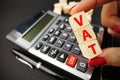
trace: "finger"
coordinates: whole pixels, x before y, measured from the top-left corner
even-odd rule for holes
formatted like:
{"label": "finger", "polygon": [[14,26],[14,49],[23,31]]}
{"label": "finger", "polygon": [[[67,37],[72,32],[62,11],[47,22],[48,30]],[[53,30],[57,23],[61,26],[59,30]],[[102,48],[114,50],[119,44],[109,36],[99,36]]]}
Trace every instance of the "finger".
{"label": "finger", "polygon": [[114,36],[118,33],[117,32],[110,28],[107,28],[107,32],[112,35]]}
{"label": "finger", "polygon": [[70,14],[72,15],[77,13],[81,11],[89,11],[89,10],[101,5],[111,1],[115,1],[113,0],[82,0],[77,4],[75,5],[77,6],[72,7],[71,11],[70,9]]}
{"label": "finger", "polygon": [[105,65],[106,63],[106,61],[104,57],[97,57],[93,59],[90,59],[88,62],[89,66],[93,67]]}
{"label": "finger", "polygon": [[107,29],[107,30],[110,35],[111,33],[111,35],[116,37],[119,38],[120,38],[120,33],[117,32],[110,28]]}
{"label": "finger", "polygon": [[[118,14],[118,6],[117,6],[117,1],[111,2],[111,3],[106,4],[103,6],[103,9],[102,9],[102,14],[101,14],[101,22],[103,25],[112,29],[115,30],[115,29],[118,30],[117,32],[120,30],[120,27],[117,26],[120,26],[120,18],[118,17],[120,15]],[[117,29],[116,29],[117,28]],[[119,30],[118,29],[119,29]]]}
{"label": "finger", "polygon": [[103,49],[103,51],[101,55],[100,56],[93,59],[89,60],[88,64],[93,67],[97,66],[108,65],[118,67],[120,67],[120,58],[119,60],[120,56],[120,47],[116,47],[112,48],[109,48]]}
{"label": "finger", "polygon": [[117,66],[115,67],[120,67],[120,47],[112,47],[114,48],[109,48],[103,49],[103,51],[101,57],[104,57],[107,63],[106,65]]}

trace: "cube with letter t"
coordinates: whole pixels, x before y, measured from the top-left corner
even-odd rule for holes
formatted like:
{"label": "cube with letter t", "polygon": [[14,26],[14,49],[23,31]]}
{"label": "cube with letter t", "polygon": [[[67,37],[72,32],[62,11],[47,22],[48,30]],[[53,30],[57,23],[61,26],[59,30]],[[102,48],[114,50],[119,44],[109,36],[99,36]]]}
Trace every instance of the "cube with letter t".
{"label": "cube with letter t", "polygon": [[101,54],[102,52],[102,51],[99,45],[94,32],[91,25],[86,16],[84,11],[81,12],[76,14],[70,17],[69,20],[70,24],[75,35],[78,43],[79,43],[79,46],[84,57],[89,58],[87,59],[91,59]]}

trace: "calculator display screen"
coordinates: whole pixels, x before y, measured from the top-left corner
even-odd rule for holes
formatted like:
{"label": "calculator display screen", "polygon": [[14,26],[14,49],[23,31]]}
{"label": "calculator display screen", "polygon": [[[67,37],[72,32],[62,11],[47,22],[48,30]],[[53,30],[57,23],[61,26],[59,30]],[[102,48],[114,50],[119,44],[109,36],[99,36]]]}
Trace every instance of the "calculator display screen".
{"label": "calculator display screen", "polygon": [[48,14],[46,15],[36,24],[23,36],[24,39],[30,42],[34,39],[41,30],[53,19],[53,16]]}

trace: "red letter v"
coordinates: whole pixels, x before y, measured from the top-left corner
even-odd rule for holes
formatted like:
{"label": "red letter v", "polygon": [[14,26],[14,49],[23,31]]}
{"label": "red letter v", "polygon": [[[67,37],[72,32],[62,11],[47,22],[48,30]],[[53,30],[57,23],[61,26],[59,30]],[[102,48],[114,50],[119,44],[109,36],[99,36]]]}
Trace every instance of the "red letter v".
{"label": "red letter v", "polygon": [[81,26],[83,25],[82,15],[80,15],[79,18],[81,20],[79,20],[76,18],[73,19]]}

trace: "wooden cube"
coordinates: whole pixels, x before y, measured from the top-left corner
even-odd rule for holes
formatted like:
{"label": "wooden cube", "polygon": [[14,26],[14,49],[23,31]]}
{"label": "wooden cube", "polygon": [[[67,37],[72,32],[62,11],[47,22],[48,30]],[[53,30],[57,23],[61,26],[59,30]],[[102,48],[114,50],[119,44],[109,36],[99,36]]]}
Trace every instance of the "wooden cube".
{"label": "wooden cube", "polygon": [[67,3],[67,0],[59,0],[59,3]]}
{"label": "wooden cube", "polygon": [[84,57],[85,57],[89,59],[91,59],[101,54],[102,52],[102,51],[99,45],[97,40],[93,40],[85,44],[79,44],[79,46]]}
{"label": "wooden cube", "polygon": [[92,40],[95,40],[96,38],[96,36],[93,30],[91,25],[89,25],[76,31],[74,31],[74,33],[76,37],[78,43],[83,44],[84,44]]}
{"label": "wooden cube", "polygon": [[54,12],[60,15],[62,14],[62,5],[59,3],[55,3],[54,6],[53,12]]}
{"label": "wooden cube", "polygon": [[89,10],[87,13],[86,11],[86,16],[89,22],[91,23],[93,11],[93,9]]}
{"label": "wooden cube", "polygon": [[70,6],[66,3],[61,3],[62,5],[62,11],[65,13],[63,14],[67,14],[70,8]]}
{"label": "wooden cube", "polygon": [[[90,24],[91,20],[91,16],[88,14],[87,15],[84,11],[79,13],[78,13],[70,17],[69,20],[71,26],[78,42],[79,46],[84,57],[89,58],[87,59],[91,59],[101,54],[102,52],[101,48],[100,47],[96,38],[96,36],[91,25]],[[87,16],[89,15],[89,17]]]}
{"label": "wooden cube", "polygon": [[89,23],[91,23],[92,17],[88,14],[86,14],[86,18],[88,19]]}
{"label": "wooden cube", "polygon": [[92,9],[87,12],[85,13],[91,16],[93,15],[93,11],[95,10]]}
{"label": "wooden cube", "polygon": [[67,4],[71,7],[70,8],[77,4],[77,2],[73,1],[71,1]]}
{"label": "wooden cube", "polygon": [[63,9],[64,14],[68,14],[70,7],[69,5],[65,5],[64,4]]}
{"label": "wooden cube", "polygon": [[69,20],[71,26],[73,30],[74,31],[78,30],[90,24],[86,17],[86,15],[84,11],[81,12],[76,14],[70,17]]}
{"label": "wooden cube", "polygon": [[54,8],[53,12],[54,12],[60,15],[62,14],[62,9],[60,8]]}

